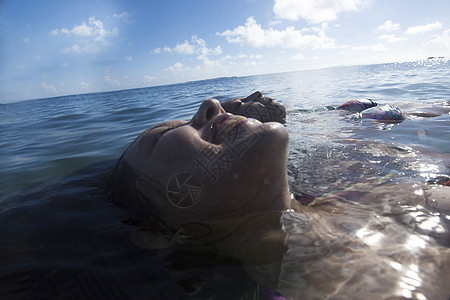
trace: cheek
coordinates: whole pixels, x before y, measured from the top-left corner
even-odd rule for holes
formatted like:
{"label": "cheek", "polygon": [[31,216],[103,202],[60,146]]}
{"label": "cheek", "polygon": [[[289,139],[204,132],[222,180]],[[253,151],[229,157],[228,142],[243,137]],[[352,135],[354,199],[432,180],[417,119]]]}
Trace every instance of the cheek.
{"label": "cheek", "polygon": [[178,134],[173,134],[169,133],[167,136],[163,136],[153,150],[150,159],[151,160],[154,172],[170,174],[174,172],[183,170],[192,166],[194,157],[200,152],[201,146],[201,141],[194,136],[194,137],[188,135]]}
{"label": "cheek", "polygon": [[153,154],[154,165],[152,167],[152,172],[154,177],[165,190],[165,197],[171,207],[183,209],[208,206],[207,202],[211,201],[211,197],[228,194],[233,187],[242,180],[243,175],[241,165],[235,152],[231,151],[227,151],[220,146],[198,141],[194,143],[190,140],[185,141],[185,138],[177,138],[175,142],[171,140],[166,141],[159,146]]}
{"label": "cheek", "polygon": [[258,168],[258,161],[264,161],[263,153],[267,145],[261,145],[261,136],[251,128],[236,127],[220,135],[220,146],[208,144],[194,157],[195,166],[209,186],[220,185],[224,182],[229,185],[225,188],[233,187],[238,182],[248,177],[248,175],[255,171],[255,167]]}
{"label": "cheek", "polygon": [[194,173],[188,172],[179,172],[170,177],[165,186],[165,192],[166,200],[174,207],[181,209],[187,209],[196,206],[204,197],[204,187],[202,182],[198,176]]}
{"label": "cheek", "polygon": [[203,194],[205,183],[201,173],[195,164],[195,159],[201,151],[201,141],[196,140],[184,135],[180,137],[173,135],[166,135],[155,148],[151,158],[152,163],[150,172],[153,179],[164,189],[163,193],[168,207],[185,209],[196,206]]}
{"label": "cheek", "polygon": [[207,143],[200,138],[197,131],[188,129],[186,130],[174,130],[161,137],[154,149],[150,157],[149,170],[151,177],[161,183],[161,185],[167,186],[170,182],[174,183],[187,180],[186,178],[191,175],[201,180],[201,172],[196,164],[198,156],[201,155],[202,150],[207,146]]}

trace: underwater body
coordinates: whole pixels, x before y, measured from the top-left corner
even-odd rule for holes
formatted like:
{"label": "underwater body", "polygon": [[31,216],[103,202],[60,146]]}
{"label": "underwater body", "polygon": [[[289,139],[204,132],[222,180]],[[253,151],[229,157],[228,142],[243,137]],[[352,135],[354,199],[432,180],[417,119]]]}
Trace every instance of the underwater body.
{"label": "underwater body", "polygon": [[[450,295],[449,278],[450,208],[429,198],[429,203],[419,203],[414,197],[433,189],[449,198],[447,184],[450,174],[450,83],[450,63],[443,59],[403,63],[334,68],[288,73],[215,79],[172,85],[113,92],[70,96],[1,105],[0,200],[0,292],[8,299],[256,299],[276,299],[280,294],[290,298],[355,298],[392,292],[399,297],[418,299],[447,299]],[[131,141],[146,128],[166,120],[191,118],[202,101],[209,97],[221,100],[252,94],[256,89],[284,104],[287,109],[286,125],[290,136],[288,173],[291,192],[301,195],[339,195],[344,200],[332,207],[339,211],[333,217],[337,232],[331,227],[326,233],[313,226],[299,227],[295,220],[300,219],[300,224],[315,224],[304,216],[293,213],[283,216],[290,248],[281,262],[268,265],[246,266],[230,257],[216,257],[214,246],[183,247],[164,243],[150,233],[150,225],[132,223],[126,212],[108,201],[105,182],[119,156]],[[360,114],[336,109],[342,103],[355,98],[369,98],[377,103],[399,107],[408,118],[400,122],[384,122],[363,118]],[[371,196],[357,194],[367,191]]]}

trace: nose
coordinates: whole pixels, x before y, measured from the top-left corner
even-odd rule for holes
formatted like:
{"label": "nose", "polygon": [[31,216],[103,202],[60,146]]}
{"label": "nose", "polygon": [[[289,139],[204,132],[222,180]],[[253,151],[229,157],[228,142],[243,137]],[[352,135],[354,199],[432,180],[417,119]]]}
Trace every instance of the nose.
{"label": "nose", "polygon": [[201,127],[207,123],[209,121],[215,116],[222,113],[225,113],[225,111],[221,106],[218,100],[214,99],[207,99],[201,104],[199,109],[192,119],[191,122],[196,126]]}
{"label": "nose", "polygon": [[261,92],[259,91],[257,91],[247,97],[241,100],[241,101],[246,103],[249,102],[254,102],[258,99],[262,98],[263,96]]}

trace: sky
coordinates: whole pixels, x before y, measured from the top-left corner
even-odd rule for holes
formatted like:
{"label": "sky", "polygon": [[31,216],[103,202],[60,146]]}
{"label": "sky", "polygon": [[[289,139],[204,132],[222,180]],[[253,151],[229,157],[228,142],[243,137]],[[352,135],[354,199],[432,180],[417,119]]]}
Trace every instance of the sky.
{"label": "sky", "polygon": [[450,0],[219,0],[184,0],[147,1],[85,0],[72,1],[50,0],[29,1],[19,0],[0,0],[0,103],[65,95],[118,90],[152,86],[221,77],[276,73],[339,66],[420,60],[433,56],[450,56]]}

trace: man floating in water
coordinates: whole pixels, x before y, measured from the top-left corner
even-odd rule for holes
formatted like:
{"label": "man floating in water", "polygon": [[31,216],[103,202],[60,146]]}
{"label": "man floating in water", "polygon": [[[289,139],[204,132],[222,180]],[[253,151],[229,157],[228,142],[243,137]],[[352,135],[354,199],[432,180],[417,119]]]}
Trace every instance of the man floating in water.
{"label": "man floating in water", "polygon": [[[285,121],[286,111],[283,105],[257,92],[248,97],[232,99],[221,104],[215,99],[206,99],[190,121],[167,121],[147,129],[135,139],[121,156],[111,177],[111,197],[113,202],[129,211],[132,218],[150,220],[162,235],[167,237],[167,246],[213,246],[218,257],[232,257],[245,265],[249,273],[262,287],[261,292],[275,300],[282,296],[295,299],[323,298],[327,297],[373,299],[392,298],[447,299],[450,294],[448,287],[450,280],[450,240],[448,218],[450,211],[449,187],[443,186],[428,187],[413,181],[398,182],[383,178],[317,197],[305,203],[291,194],[287,174],[289,136],[287,128],[280,123]],[[371,101],[346,105],[362,108],[369,104],[362,112],[378,107]],[[139,244],[152,249],[156,245]],[[390,116],[386,110],[379,113]]]}
{"label": "man floating in water", "polygon": [[407,118],[400,109],[396,107],[389,105],[385,105],[379,106],[374,102],[370,99],[354,99],[346,102],[338,107],[337,109],[342,110],[346,110],[355,112],[359,112],[359,117],[364,118],[373,119],[385,121],[401,121]]}

